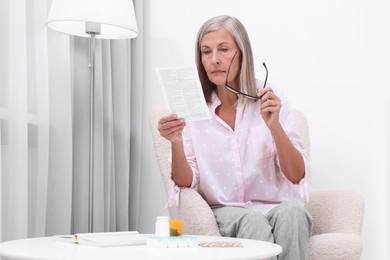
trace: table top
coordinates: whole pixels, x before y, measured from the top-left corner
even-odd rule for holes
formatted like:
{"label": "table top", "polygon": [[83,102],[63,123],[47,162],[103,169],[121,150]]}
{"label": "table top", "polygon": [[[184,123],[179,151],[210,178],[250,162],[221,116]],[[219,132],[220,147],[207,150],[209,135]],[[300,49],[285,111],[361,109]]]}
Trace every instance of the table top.
{"label": "table top", "polygon": [[18,259],[53,259],[82,260],[91,259],[98,260],[102,259],[129,260],[145,260],[149,259],[170,260],[180,260],[184,259],[195,260],[202,260],[207,259],[211,260],[218,259],[244,260],[263,259],[278,255],[282,252],[282,247],[276,244],[255,240],[220,237],[202,236],[197,236],[200,242],[204,241],[221,242],[229,242],[240,241],[244,247],[233,247],[229,248],[223,247],[190,247],[168,248],[156,248],[144,245],[112,247],[99,247],[75,244],[58,241],[55,237],[44,237],[16,240],[0,243],[0,256],[3,256]]}

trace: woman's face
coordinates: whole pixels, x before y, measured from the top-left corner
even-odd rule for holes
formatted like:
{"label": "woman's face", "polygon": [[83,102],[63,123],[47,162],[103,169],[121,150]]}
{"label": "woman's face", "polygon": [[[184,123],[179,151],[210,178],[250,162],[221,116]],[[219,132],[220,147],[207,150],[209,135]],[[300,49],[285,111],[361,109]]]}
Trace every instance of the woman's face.
{"label": "woman's face", "polygon": [[232,35],[227,30],[222,28],[217,31],[206,34],[201,40],[200,44],[201,56],[201,60],[210,81],[219,86],[225,86],[226,78],[228,72],[229,66],[236,52],[237,54],[233,61],[229,74],[228,82],[231,87],[238,88],[238,79],[241,57],[240,51]]}

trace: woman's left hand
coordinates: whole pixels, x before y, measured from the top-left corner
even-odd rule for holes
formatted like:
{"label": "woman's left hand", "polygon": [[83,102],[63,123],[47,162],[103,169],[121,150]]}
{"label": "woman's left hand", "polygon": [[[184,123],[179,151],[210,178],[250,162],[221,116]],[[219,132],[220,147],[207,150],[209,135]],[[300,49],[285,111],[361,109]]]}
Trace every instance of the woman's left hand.
{"label": "woman's left hand", "polygon": [[279,115],[281,108],[282,104],[281,101],[277,95],[276,96],[272,89],[273,88],[268,87],[261,89],[260,88],[258,95],[263,97],[261,97],[260,102],[261,100],[260,109],[260,113],[268,127],[269,128],[271,129],[279,124]]}

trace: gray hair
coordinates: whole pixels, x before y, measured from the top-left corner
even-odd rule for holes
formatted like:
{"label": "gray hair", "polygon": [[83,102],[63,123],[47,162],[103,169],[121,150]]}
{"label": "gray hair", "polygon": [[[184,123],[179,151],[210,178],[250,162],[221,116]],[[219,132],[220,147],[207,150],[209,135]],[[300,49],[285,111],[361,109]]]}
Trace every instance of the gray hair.
{"label": "gray hair", "polygon": [[[254,70],[254,66],[253,55],[249,37],[245,28],[241,22],[236,18],[231,16],[223,15],[221,16],[217,16],[210,19],[203,23],[199,30],[196,38],[195,57],[196,64],[204,95],[207,103],[211,103],[211,97],[214,90],[215,92],[215,84],[208,79],[205,69],[201,61],[201,52],[200,47],[201,41],[206,34],[217,31],[222,28],[223,28],[230,32],[239,48],[242,55],[239,79],[239,90],[250,95],[257,96],[256,82]],[[252,101],[241,97],[238,99],[245,104],[247,104]]]}

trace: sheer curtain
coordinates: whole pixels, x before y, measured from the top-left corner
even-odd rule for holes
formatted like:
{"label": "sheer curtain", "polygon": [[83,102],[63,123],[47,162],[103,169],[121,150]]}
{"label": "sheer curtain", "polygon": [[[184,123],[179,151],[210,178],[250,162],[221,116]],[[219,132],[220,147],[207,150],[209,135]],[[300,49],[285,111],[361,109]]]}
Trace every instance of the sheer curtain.
{"label": "sheer curtain", "polygon": [[1,151],[1,231],[2,239],[6,240],[30,236],[34,233],[38,235],[43,233],[42,219],[45,219],[46,203],[42,198],[46,197],[46,188],[48,169],[48,135],[49,127],[48,114],[49,110],[47,68],[47,46],[44,27],[40,26],[44,22],[41,18],[46,12],[46,6],[36,9],[33,1],[0,1],[1,37],[0,83]]}
{"label": "sheer curtain", "polygon": [[[0,140],[1,144],[0,157],[0,231],[2,241],[22,238],[87,231],[88,201],[88,153],[89,131],[88,126],[89,108],[88,39],[73,37],[48,30],[45,25],[51,0],[1,0],[0,5],[0,80]],[[94,211],[93,215],[94,231],[115,231],[136,229],[138,215],[128,209],[136,209],[138,200],[137,183],[139,173],[131,171],[140,159],[130,151],[137,151],[138,140],[133,140],[133,134],[130,130],[142,120],[137,116],[141,102],[143,92],[136,91],[132,93],[134,78],[132,74],[133,53],[135,46],[141,45],[134,40],[97,40],[95,107],[95,156]],[[142,1],[135,1],[136,13],[138,19],[137,10],[142,10]]]}

